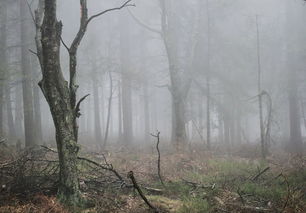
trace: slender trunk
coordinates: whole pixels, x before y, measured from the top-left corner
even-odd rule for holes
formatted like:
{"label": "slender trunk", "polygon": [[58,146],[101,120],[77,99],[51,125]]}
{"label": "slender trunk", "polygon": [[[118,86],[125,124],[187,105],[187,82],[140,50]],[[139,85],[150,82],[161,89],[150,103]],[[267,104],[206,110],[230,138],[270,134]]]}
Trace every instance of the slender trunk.
{"label": "slender trunk", "polygon": [[209,8],[209,4],[208,0],[206,0],[207,6],[206,4],[207,14],[207,74],[206,78],[207,94],[206,93],[207,101],[207,113],[206,111],[207,119],[207,147],[209,151],[211,148],[211,130],[210,111],[210,19]]}
{"label": "slender trunk", "polygon": [[218,116],[218,129],[219,137],[219,141],[222,145],[224,142],[224,124],[223,117],[221,109],[219,109]]}
{"label": "slender trunk", "polygon": [[210,114],[210,79],[208,75],[206,79],[207,92],[206,97],[207,95],[207,109],[206,113],[207,119],[207,148],[209,151],[211,148],[211,131]]}
{"label": "slender trunk", "polygon": [[33,86],[34,104],[34,113],[35,123],[36,141],[38,141],[41,145],[43,141],[42,124],[41,108],[40,97],[40,93],[39,88],[35,82]]}
{"label": "slender trunk", "polygon": [[31,41],[30,34],[30,30],[32,25],[30,25],[31,17],[30,19],[28,8],[25,1],[20,1],[20,14],[21,20],[20,18],[21,24],[20,26],[21,30],[21,44],[22,42],[21,51],[21,65],[23,77],[22,83],[23,95],[23,106],[24,118],[25,140],[25,147],[31,147],[36,145],[34,129],[35,125],[34,126],[33,104],[32,83],[31,79],[32,73],[30,65],[30,54],[28,50],[27,42]]}
{"label": "slender trunk", "polygon": [[113,81],[111,71],[108,71],[110,84],[110,92],[108,102],[108,107],[107,118],[105,134],[103,145],[103,147],[105,147],[107,143],[109,131],[110,124],[111,112],[112,105],[113,91]]}
{"label": "slender trunk", "polygon": [[4,87],[5,79],[6,65],[6,24],[7,14],[6,1],[2,1],[0,7],[0,138],[5,136],[4,135],[4,122],[3,124],[4,112]]}
{"label": "slender trunk", "polygon": [[148,87],[147,83],[145,83],[144,88],[144,126],[145,124],[144,129],[145,129],[144,133],[145,135],[144,137],[146,142],[148,143],[149,141],[150,125],[150,117],[149,100],[149,96]]}
{"label": "slender trunk", "polygon": [[[101,130],[102,130],[101,126],[100,111],[101,110],[99,92],[99,88],[98,81],[96,73],[97,71],[97,67],[96,69],[95,65],[92,71],[92,76],[93,94],[93,98],[94,104],[93,102],[94,108],[94,126],[95,140],[96,144],[101,146],[102,144],[102,134]],[[103,107],[102,110],[103,112]]]}
{"label": "slender trunk", "polygon": [[224,112],[224,120],[223,118],[224,122],[224,140],[226,148],[229,152],[230,148],[230,144],[231,146],[230,141],[230,117],[228,112],[226,112],[228,111]]}
{"label": "slender trunk", "polygon": [[122,100],[121,85],[121,81],[118,81],[118,137],[119,137],[118,141],[120,142],[122,138]]}
{"label": "slender trunk", "polygon": [[290,70],[289,85],[289,110],[290,130],[290,141],[292,145],[292,151],[296,153],[302,153],[303,148],[302,147],[302,134],[301,136],[300,111],[298,101],[298,91],[297,84],[296,71],[292,70]]}
{"label": "slender trunk", "polygon": [[12,108],[11,91],[9,81],[10,80],[9,76],[6,78],[7,82],[5,89],[6,97],[6,107],[7,113],[8,129],[8,133],[10,138],[12,138],[16,136],[16,132],[14,122]]}
{"label": "slender trunk", "polygon": [[128,39],[127,40],[129,33],[129,26],[128,19],[126,19],[125,13],[122,13],[120,19],[121,17],[121,21],[122,27],[121,25],[120,40],[120,47],[121,49],[120,54],[122,78],[122,110],[123,130],[123,134],[124,144],[128,144],[132,143],[133,135],[133,126],[132,105],[132,93],[131,84],[132,86],[131,79],[129,74],[130,68],[129,58],[130,52],[130,45]]}
{"label": "slender trunk", "polygon": [[16,137],[17,136],[19,140],[21,139],[24,133],[23,130],[22,122],[23,118],[22,113],[22,86],[20,85],[16,85],[15,92],[15,107],[14,111],[15,117]]}
{"label": "slender trunk", "polygon": [[266,157],[266,151],[265,136],[264,129],[263,112],[262,103],[261,78],[261,65],[260,48],[259,27],[258,20],[258,16],[256,16],[256,23],[257,41],[257,56],[258,74],[258,80],[257,84],[258,88],[259,108],[259,114],[260,130],[261,148],[262,159]]}

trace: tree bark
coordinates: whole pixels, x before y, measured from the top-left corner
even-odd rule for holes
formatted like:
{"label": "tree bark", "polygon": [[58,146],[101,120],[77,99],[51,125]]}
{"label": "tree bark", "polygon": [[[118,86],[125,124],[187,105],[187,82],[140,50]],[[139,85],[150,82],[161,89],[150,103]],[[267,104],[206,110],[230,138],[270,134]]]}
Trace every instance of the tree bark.
{"label": "tree bark", "polygon": [[55,126],[56,132],[56,139],[60,165],[60,177],[58,194],[61,201],[68,205],[78,205],[82,199],[79,187],[77,164],[77,155],[80,147],[77,144],[76,113],[75,108],[72,108],[70,95],[71,95],[68,84],[65,80],[62,73],[60,63],[60,46],[62,27],[61,22],[57,21],[56,14],[56,1],[52,0],[45,0],[45,10],[43,22],[41,28],[42,36],[42,69],[43,77],[39,84],[46,99],[49,105]]}

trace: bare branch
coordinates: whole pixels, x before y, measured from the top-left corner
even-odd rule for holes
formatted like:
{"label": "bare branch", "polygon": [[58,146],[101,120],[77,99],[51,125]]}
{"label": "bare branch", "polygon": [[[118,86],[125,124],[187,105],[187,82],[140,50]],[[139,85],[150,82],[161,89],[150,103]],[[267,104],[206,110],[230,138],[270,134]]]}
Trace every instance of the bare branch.
{"label": "bare branch", "polygon": [[30,3],[26,0],[25,1],[29,9],[29,13],[30,12],[33,23],[36,25],[36,23],[34,15],[32,11]]}
{"label": "bare branch", "polygon": [[160,35],[162,35],[162,32],[159,30],[153,28],[149,26],[141,21],[135,16],[134,15],[128,8],[128,11],[131,16],[136,23],[148,30],[154,33],[156,33]]}
{"label": "bare branch", "polygon": [[81,103],[91,94],[88,94],[86,95],[80,99],[76,106],[75,113],[75,115],[77,118],[81,116],[80,111],[80,107]]}
{"label": "bare branch", "polygon": [[69,48],[66,44],[62,38],[61,36],[60,38],[61,42],[66,49],[69,54]]}
{"label": "bare branch", "polygon": [[135,7],[137,5],[133,4],[128,4],[133,0],[129,0],[127,1],[122,5],[119,7],[108,9],[96,14],[92,16],[88,19],[87,24],[95,18],[96,18],[108,12],[110,12],[116,10],[120,10],[126,7],[130,7],[131,6]]}
{"label": "bare branch", "polygon": [[28,49],[29,51],[30,52],[35,55],[38,56],[38,53],[30,49]]}

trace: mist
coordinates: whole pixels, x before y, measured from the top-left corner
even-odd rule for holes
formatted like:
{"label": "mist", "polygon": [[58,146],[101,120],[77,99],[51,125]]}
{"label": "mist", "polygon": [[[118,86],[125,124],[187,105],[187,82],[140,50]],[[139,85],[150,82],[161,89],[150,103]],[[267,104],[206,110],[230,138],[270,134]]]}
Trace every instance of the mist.
{"label": "mist", "polygon": [[[162,188],[161,196],[169,198],[168,194],[177,194],[170,185],[177,182],[200,189],[207,174],[220,174],[215,170],[200,171],[204,168],[217,167],[225,177],[235,176],[236,169],[244,166],[253,176],[252,183],[264,182],[280,173],[289,187],[281,185],[280,194],[259,204],[262,211],[279,212],[303,212],[305,208],[305,184],[289,178],[296,175],[294,168],[305,175],[306,99],[306,48],[305,2],[301,0],[136,0],[123,1],[91,0],[67,0],[63,1],[39,0],[7,0],[0,3],[0,147],[4,162],[17,160],[37,150],[54,153],[52,159],[58,159],[60,169],[54,173],[60,184],[55,190],[61,204],[75,206],[82,193],[81,182],[92,189],[98,188],[86,179],[90,172],[79,171],[78,159],[84,156],[99,165],[104,163],[120,175],[130,171],[127,180],[140,193],[132,178],[139,179],[150,199],[150,188]],[[162,201],[158,199],[144,206],[121,211],[123,212],[214,212],[257,212],[253,209],[246,208],[246,202],[255,207],[256,197],[267,197],[249,192],[247,186],[241,192],[239,186],[244,187],[245,182],[232,186],[228,191],[238,191],[240,204],[229,207],[228,200],[219,194],[223,185],[217,181],[206,184],[217,185],[218,194],[204,199],[208,206],[195,207],[179,197],[173,199],[181,201],[172,211],[161,205]],[[300,190],[302,201],[293,208],[294,199],[286,196],[294,185]],[[17,181],[8,175],[1,177],[4,192],[9,184]],[[225,162],[233,163],[229,175],[223,170]],[[102,208],[92,212],[121,212]],[[114,183],[107,180],[102,185],[103,190]],[[193,199],[200,199],[201,195],[196,191]],[[249,193],[253,194],[255,199],[244,198]],[[279,190],[267,185],[264,190]],[[7,203],[1,202],[0,211]],[[142,178],[140,170],[146,172]],[[158,154],[158,168],[155,159]],[[137,198],[140,204],[143,196]],[[185,169],[190,165],[194,170]],[[244,175],[240,169],[237,174]],[[120,181],[126,179],[124,174]],[[0,166],[5,172],[7,168]],[[283,209],[280,204],[285,202]]]}

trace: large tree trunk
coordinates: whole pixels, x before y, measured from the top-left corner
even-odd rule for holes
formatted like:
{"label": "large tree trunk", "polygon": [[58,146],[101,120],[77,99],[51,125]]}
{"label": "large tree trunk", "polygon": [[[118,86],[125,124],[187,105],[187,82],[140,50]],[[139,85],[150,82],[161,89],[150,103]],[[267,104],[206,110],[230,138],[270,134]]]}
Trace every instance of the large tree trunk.
{"label": "large tree trunk", "polygon": [[79,187],[77,164],[77,155],[80,147],[77,144],[76,111],[74,107],[72,107],[71,92],[67,82],[63,77],[60,65],[60,44],[62,25],[56,18],[56,1],[52,0],[45,0],[45,11],[43,23],[41,28],[42,36],[42,65],[43,77],[39,84],[48,103],[50,108],[56,131],[56,139],[60,165],[60,177],[58,193],[59,197],[65,204],[72,205],[80,204],[81,198]]}
{"label": "large tree trunk", "polygon": [[185,119],[185,105],[183,99],[180,97],[174,97],[173,93],[172,95],[172,142],[174,143],[177,150],[184,149],[186,139],[187,135],[186,136]]}
{"label": "large tree trunk", "polygon": [[26,2],[27,1],[20,1],[20,8],[21,26],[20,24],[21,30],[21,65],[23,77],[22,83],[23,95],[23,106],[24,118],[25,140],[25,147],[31,147],[36,144],[35,137],[34,129],[35,125],[34,126],[33,104],[32,83],[31,79],[32,75],[30,57],[29,46],[27,45],[31,40],[30,35],[31,23],[29,23],[31,19]]}

